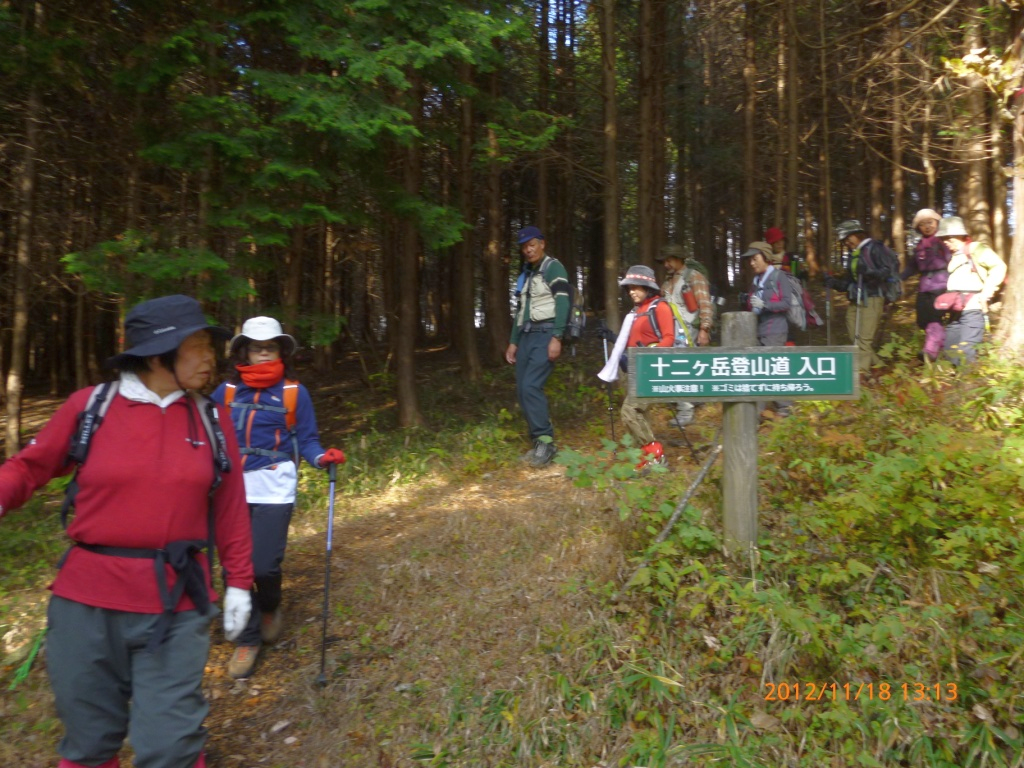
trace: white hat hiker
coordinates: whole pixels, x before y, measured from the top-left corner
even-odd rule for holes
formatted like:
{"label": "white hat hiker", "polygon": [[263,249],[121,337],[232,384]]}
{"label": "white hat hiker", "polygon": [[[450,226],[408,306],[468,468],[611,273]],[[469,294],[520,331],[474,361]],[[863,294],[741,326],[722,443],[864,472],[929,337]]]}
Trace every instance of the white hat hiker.
{"label": "white hat hiker", "polygon": [[234,353],[241,344],[250,341],[261,341],[276,340],[280,343],[282,355],[291,355],[297,346],[294,338],[290,335],[284,333],[281,324],[275,319],[264,315],[246,320],[242,327],[241,333],[232,338],[230,345],[231,352]]}

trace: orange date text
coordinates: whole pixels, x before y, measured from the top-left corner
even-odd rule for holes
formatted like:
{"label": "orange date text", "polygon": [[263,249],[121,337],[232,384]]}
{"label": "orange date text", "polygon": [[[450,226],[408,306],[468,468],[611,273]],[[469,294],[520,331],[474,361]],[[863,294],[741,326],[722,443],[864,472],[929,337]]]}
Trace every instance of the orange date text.
{"label": "orange date text", "polygon": [[842,701],[854,701],[865,700],[919,702],[927,701],[938,702],[945,701],[949,702],[958,700],[957,683],[891,682],[842,683],[831,682],[797,681],[793,682],[765,683],[764,699],[768,701],[795,702]]}

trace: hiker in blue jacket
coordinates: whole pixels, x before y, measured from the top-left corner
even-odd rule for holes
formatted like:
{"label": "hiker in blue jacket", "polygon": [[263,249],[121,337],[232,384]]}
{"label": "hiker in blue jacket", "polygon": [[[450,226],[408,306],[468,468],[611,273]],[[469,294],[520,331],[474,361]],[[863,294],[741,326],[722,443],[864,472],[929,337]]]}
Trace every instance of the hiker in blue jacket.
{"label": "hiker in blue jacket", "polygon": [[262,642],[275,643],[282,632],[282,567],[296,494],[299,457],[316,467],[345,463],[344,453],[337,448],[324,449],[320,443],[314,410],[308,390],[298,382],[289,361],[297,346],[293,337],[284,333],[279,322],[268,316],[248,319],[230,344],[230,358],[235,367],[228,381],[217,388],[211,399],[229,406],[242,456],[243,478],[252,524],[254,581],[251,618],[236,642],[237,646],[228,665],[228,674],[235,679],[251,676]]}

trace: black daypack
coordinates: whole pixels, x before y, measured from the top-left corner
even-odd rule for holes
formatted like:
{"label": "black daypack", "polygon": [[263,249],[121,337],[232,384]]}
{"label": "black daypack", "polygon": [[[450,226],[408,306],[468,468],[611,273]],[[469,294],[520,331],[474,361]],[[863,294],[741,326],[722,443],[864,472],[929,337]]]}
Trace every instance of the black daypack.
{"label": "black daypack", "polygon": [[900,268],[898,255],[883,242],[872,239],[865,250],[861,251],[860,258],[864,260],[867,269],[872,270],[878,275],[876,279],[880,286],[883,298],[887,302],[897,301],[902,295],[902,284],[900,280]]}

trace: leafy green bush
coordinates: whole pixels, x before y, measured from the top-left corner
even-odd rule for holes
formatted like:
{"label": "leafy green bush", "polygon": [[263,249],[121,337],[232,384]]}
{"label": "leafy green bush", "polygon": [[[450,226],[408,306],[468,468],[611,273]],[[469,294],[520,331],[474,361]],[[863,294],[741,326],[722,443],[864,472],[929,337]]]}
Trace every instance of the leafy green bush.
{"label": "leafy green bush", "polygon": [[[614,682],[600,702],[612,728],[629,723],[632,733],[626,764],[791,765],[925,766],[1014,765],[1024,748],[1020,730],[1019,664],[1024,643],[1024,559],[1018,514],[1024,493],[1024,371],[991,359],[966,369],[910,367],[908,350],[896,342],[888,352],[894,368],[856,402],[800,404],[793,417],[773,426],[762,442],[761,513],[762,540],[749,562],[735,562],[721,557],[717,521],[709,525],[695,509],[688,509],[663,546],[647,547],[673,506],[663,493],[681,491],[666,480],[661,484],[623,482],[629,449],[607,444],[597,457],[563,456],[575,481],[609,492],[635,525],[635,562],[646,562],[634,579],[626,608],[619,590],[605,586],[599,592],[617,598],[620,619],[631,624],[636,641],[627,664],[616,654],[601,660]],[[583,677],[573,683],[597,691],[599,681]]]}

